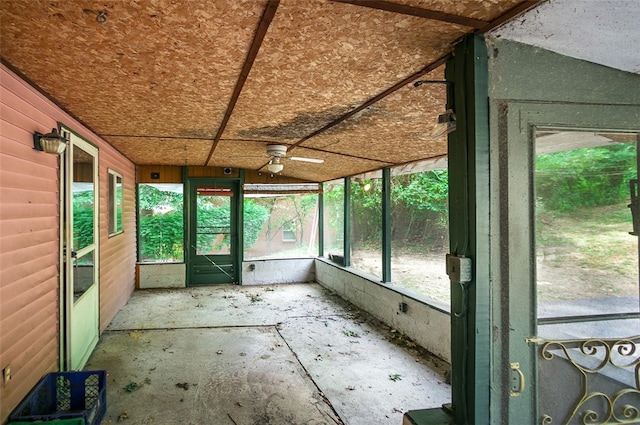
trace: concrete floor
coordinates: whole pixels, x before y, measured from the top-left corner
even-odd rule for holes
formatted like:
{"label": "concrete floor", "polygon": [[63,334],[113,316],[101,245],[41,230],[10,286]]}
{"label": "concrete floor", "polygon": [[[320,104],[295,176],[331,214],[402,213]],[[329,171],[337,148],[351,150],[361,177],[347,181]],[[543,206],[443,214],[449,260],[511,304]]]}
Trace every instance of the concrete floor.
{"label": "concrete floor", "polygon": [[400,335],[316,284],[289,284],[265,287],[219,286],[173,290],[138,290],[105,331],[85,369],[107,369],[107,415],[102,423],[151,424],[277,425],[328,424],[373,425],[402,424],[402,414],[408,410],[438,407],[450,401],[450,386],[445,382],[444,363],[413,347]]}

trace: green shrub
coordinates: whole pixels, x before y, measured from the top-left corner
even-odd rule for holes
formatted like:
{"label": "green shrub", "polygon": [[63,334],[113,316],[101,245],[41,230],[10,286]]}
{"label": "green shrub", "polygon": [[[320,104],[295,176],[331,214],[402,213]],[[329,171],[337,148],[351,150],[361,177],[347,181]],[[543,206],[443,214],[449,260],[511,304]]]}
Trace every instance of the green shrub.
{"label": "green shrub", "polygon": [[636,176],[636,145],[628,142],[608,146],[582,149],[539,155],[536,159],[536,168],[535,175],[537,204],[545,211],[569,212],[584,208],[617,204],[629,199],[629,180]]}

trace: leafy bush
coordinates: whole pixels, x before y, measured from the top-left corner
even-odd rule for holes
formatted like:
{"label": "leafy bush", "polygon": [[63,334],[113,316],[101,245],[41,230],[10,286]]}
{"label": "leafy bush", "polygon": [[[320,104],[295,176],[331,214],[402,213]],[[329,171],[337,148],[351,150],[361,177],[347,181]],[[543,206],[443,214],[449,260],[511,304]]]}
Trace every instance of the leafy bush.
{"label": "leafy bush", "polygon": [[74,200],[73,211],[73,233],[74,231],[73,240],[73,250],[77,251],[94,243],[93,237],[94,233],[94,209],[92,205],[80,204]]}
{"label": "leafy bush", "polygon": [[[448,242],[448,170],[435,170],[391,177],[391,230],[394,246],[407,250],[424,250],[425,246],[440,249]],[[380,244],[382,228],[382,179],[374,179],[352,184],[351,190],[352,208],[352,242],[363,246]]]}
{"label": "leafy bush", "polygon": [[255,244],[262,229],[269,215],[267,208],[261,205],[256,204],[253,199],[244,199],[244,241],[245,249],[248,249]]}
{"label": "leafy bush", "polygon": [[183,215],[181,211],[171,211],[163,214],[155,214],[141,215],[139,221],[140,229],[139,233],[140,237],[140,255],[142,260],[161,261],[182,261],[184,252],[183,245]]}
{"label": "leafy bush", "polygon": [[636,160],[636,145],[628,142],[608,146],[582,149],[539,155],[536,160],[536,196],[538,206],[547,211],[569,212],[584,208],[617,204],[628,200],[629,194],[628,183],[630,179],[635,178]]}
{"label": "leafy bush", "polygon": [[[184,255],[183,197],[181,193],[160,190],[152,186],[141,184],[138,188],[140,215],[139,213],[140,254],[142,261],[183,261]],[[230,229],[228,200],[219,205],[211,204],[206,197],[199,197],[198,202],[199,225],[223,229]],[[255,204],[250,200],[246,200],[244,205],[245,213],[244,218],[245,222],[244,239],[245,246],[249,247],[255,243],[267,217],[267,210],[263,207]],[[198,250],[207,251],[218,248],[228,242],[228,237],[217,241],[216,235],[204,235],[200,234],[198,242]],[[153,212],[159,208],[169,212]]]}

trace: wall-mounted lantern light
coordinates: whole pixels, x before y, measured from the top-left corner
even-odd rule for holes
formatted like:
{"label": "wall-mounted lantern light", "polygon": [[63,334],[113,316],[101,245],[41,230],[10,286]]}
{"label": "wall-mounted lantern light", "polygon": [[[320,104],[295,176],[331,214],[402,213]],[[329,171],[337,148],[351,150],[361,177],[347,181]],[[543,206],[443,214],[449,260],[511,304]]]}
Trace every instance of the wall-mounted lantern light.
{"label": "wall-mounted lantern light", "polygon": [[36,131],[33,136],[34,144],[34,149],[54,154],[62,154],[66,148],[67,143],[65,138],[58,133],[57,129],[53,128],[51,132],[46,134],[42,134]]}
{"label": "wall-mounted lantern light", "polygon": [[[452,108],[451,108],[439,115],[436,124],[431,133],[431,137],[435,139],[455,131],[456,127],[456,116]],[[445,80],[419,80],[413,83],[414,87],[418,87],[423,84],[441,84],[446,85],[448,89],[453,87],[453,83]]]}
{"label": "wall-mounted lantern light", "polygon": [[432,131],[431,136],[434,140],[446,134],[453,132],[456,128],[456,114],[450,109],[439,115],[435,126]]}

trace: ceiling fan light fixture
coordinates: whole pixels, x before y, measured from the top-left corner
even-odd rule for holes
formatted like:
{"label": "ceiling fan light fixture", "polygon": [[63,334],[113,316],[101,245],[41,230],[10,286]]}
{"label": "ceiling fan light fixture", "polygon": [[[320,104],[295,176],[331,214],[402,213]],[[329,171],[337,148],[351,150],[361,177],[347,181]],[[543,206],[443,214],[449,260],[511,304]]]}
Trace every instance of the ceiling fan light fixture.
{"label": "ceiling fan light fixture", "polygon": [[438,116],[437,122],[431,133],[431,138],[436,139],[452,132],[456,129],[456,116],[452,109],[448,109],[448,110]]}
{"label": "ceiling fan light fixture", "polygon": [[272,173],[278,173],[282,171],[284,167],[284,165],[280,163],[280,158],[276,157],[271,160],[267,166],[268,171]]}

